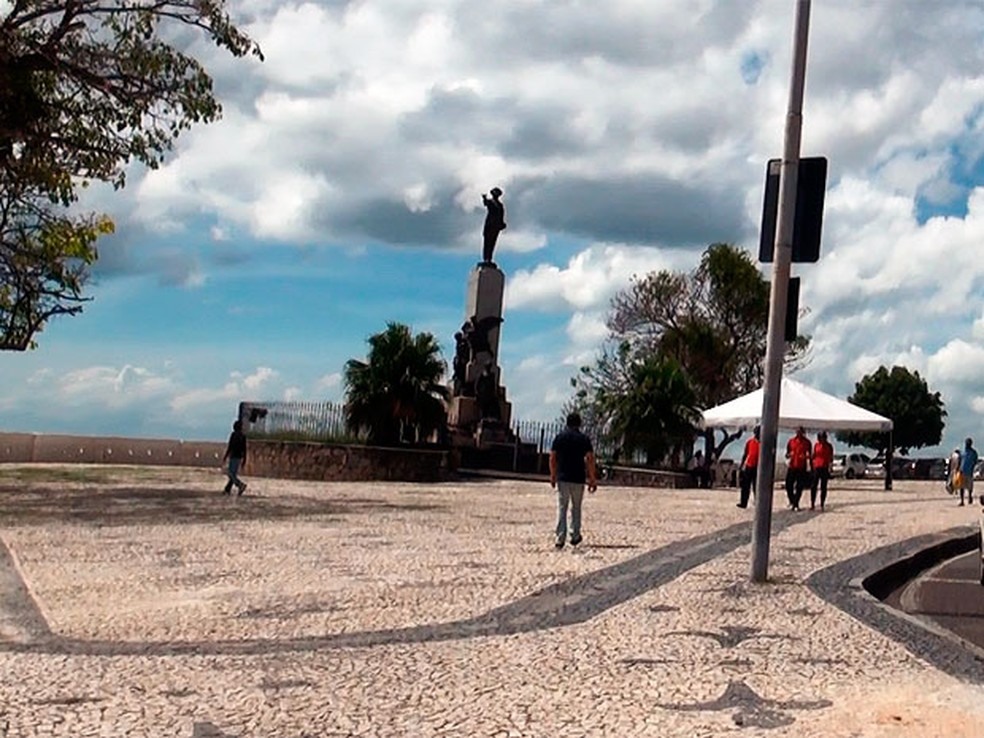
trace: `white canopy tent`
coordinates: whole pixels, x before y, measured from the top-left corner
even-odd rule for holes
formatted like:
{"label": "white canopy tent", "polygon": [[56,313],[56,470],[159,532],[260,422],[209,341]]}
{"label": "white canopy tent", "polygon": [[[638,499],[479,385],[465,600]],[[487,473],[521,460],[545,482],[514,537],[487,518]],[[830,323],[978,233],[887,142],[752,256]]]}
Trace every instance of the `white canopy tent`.
{"label": "white canopy tent", "polygon": [[[894,427],[891,420],[872,412],[788,378],[782,378],[778,427],[782,430],[793,431],[800,426],[813,430],[847,430],[888,432]],[[703,412],[702,427],[750,428],[760,423],[764,391],[760,389]]]}

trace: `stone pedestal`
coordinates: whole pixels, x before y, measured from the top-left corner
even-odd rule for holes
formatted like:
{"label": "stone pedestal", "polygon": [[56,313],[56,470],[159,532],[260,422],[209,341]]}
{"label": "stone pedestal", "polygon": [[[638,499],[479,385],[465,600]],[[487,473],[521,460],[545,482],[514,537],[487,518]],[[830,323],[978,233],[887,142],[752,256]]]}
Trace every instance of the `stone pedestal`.
{"label": "stone pedestal", "polygon": [[[498,361],[501,326],[495,325],[487,330],[488,350],[482,350],[470,356],[465,368],[464,381],[459,385],[452,382],[448,422],[451,429],[453,442],[458,445],[480,445],[484,443],[510,441],[511,404],[507,401],[505,389],[502,385],[500,367]],[[482,263],[476,266],[469,275],[465,304],[465,320],[479,325],[485,319],[491,319],[493,323],[502,318],[505,275],[493,264]],[[488,365],[494,378],[496,396],[498,400],[498,420],[483,419],[481,401],[476,395],[476,385],[483,371]]]}
{"label": "stone pedestal", "polygon": [[[472,318],[477,321],[487,318],[502,318],[502,313],[505,278],[503,272],[493,265],[478,265],[469,275],[465,308],[465,320]],[[500,374],[498,358],[500,327],[496,326],[488,331],[488,337],[491,353],[482,352],[468,363],[466,371],[466,381],[473,384],[487,363],[492,362],[497,384],[501,383],[499,378]]]}

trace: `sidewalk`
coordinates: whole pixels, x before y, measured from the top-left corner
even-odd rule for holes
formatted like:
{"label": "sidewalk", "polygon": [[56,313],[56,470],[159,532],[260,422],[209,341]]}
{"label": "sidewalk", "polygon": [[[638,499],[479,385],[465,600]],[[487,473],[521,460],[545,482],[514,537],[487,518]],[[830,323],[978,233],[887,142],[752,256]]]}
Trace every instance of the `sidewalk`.
{"label": "sidewalk", "polygon": [[586,500],[584,542],[576,551],[553,549],[554,497],[548,485],[514,480],[441,484],[332,484],[249,479],[252,497],[221,498],[221,477],[214,471],[174,468],[2,466],[0,474],[0,657],[0,736],[399,736],[948,736],[981,736],[984,723],[984,665],[971,659],[927,660],[833,604],[838,565],[886,546],[976,522],[978,507],[959,508],[938,483],[898,481],[889,493],[877,482],[833,482],[825,514],[781,510],[783,492],[777,488],[769,584],[748,583],[750,510],[736,510],[733,490],[677,490],[604,487]]}

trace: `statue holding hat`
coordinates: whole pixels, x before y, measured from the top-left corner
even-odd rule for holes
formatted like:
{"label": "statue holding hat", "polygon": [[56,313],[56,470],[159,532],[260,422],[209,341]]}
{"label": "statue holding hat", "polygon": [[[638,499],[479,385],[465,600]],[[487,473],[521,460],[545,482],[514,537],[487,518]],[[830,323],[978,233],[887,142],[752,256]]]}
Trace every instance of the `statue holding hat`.
{"label": "statue holding hat", "polygon": [[494,264],[492,257],[499,233],[506,228],[504,204],[499,200],[503,194],[501,188],[495,187],[490,190],[491,197],[483,194],[482,199],[487,211],[483,232],[484,243],[483,248],[483,264]]}

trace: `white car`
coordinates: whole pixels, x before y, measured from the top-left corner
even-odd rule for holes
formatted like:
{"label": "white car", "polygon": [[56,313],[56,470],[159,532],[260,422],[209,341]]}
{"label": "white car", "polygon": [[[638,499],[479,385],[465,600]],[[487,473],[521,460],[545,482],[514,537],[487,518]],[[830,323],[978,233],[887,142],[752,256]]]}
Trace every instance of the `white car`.
{"label": "white car", "polygon": [[833,458],[830,472],[832,477],[843,477],[849,479],[860,478],[864,476],[867,465],[870,460],[865,454],[857,453],[849,454],[837,454]]}
{"label": "white car", "polygon": [[885,459],[882,457],[876,457],[868,462],[863,473],[865,478],[885,478]]}

